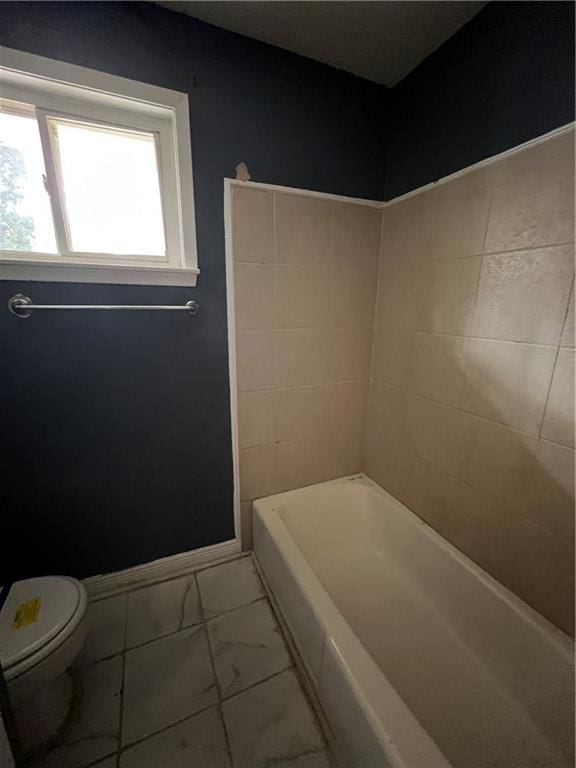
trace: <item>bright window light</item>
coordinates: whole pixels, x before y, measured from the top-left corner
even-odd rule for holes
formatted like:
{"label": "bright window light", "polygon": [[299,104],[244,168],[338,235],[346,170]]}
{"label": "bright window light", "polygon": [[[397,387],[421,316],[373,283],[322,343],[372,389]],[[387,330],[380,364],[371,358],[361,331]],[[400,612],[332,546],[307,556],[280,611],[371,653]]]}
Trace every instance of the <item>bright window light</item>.
{"label": "bright window light", "polygon": [[198,274],[192,169],[189,102],[186,94],[0,47],[0,280],[30,280],[147,285],[195,285]]}
{"label": "bright window light", "polygon": [[45,168],[38,126],[34,113],[26,115],[26,108],[15,105],[8,107],[0,105],[0,250],[48,253],[57,253],[57,248],[49,196],[44,186]]}
{"label": "bright window light", "polygon": [[138,255],[152,257],[166,257],[166,248],[155,134],[123,129],[50,117],[47,122],[54,147],[54,161],[61,188],[63,209],[72,251],[83,253],[104,253],[118,255]]}

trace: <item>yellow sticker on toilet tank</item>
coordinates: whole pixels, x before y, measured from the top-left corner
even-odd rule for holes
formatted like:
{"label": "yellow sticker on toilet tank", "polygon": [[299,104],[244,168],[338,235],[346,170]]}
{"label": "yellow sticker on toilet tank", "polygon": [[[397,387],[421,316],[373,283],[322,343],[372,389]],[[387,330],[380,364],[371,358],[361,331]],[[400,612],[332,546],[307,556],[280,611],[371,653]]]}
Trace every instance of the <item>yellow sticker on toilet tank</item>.
{"label": "yellow sticker on toilet tank", "polygon": [[17,630],[34,623],[38,621],[41,602],[41,597],[36,597],[19,605],[15,612],[12,624],[12,630]]}

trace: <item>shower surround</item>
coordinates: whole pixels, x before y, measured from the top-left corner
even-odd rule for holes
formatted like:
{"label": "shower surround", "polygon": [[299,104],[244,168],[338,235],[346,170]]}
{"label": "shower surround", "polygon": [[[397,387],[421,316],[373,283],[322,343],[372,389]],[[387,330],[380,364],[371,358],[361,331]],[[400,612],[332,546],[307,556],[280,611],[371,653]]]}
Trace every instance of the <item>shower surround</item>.
{"label": "shower surround", "polygon": [[477,563],[565,632],[573,634],[574,348],[573,310],[574,245],[573,132],[566,130],[382,207],[233,181],[231,242],[235,266],[235,310],[241,500],[244,545],[249,546],[252,499],[363,471]]}

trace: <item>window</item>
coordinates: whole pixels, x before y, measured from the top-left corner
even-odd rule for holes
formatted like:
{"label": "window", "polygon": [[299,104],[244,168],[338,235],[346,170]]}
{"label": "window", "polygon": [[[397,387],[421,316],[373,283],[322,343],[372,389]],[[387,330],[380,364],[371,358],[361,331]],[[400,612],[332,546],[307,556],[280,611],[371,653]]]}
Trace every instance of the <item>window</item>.
{"label": "window", "polygon": [[6,49],[0,47],[0,278],[126,283],[195,285],[197,273],[188,100],[187,95]]}

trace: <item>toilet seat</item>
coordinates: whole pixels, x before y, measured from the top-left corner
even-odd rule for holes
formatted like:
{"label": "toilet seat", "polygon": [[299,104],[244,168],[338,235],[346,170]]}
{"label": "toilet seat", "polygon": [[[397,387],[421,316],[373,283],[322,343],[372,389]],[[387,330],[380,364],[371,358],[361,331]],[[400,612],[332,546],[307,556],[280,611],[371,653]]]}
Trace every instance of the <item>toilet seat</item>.
{"label": "toilet seat", "polygon": [[78,626],[84,615],[86,608],[86,593],[80,582],[66,576],[52,576],[25,580],[14,583],[0,614],[0,657],[7,682],[25,673],[51,654],[68,639]]}

